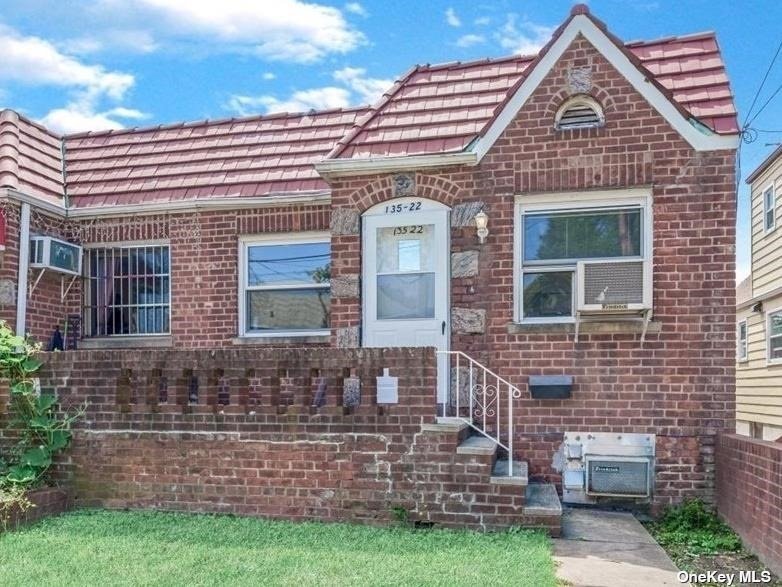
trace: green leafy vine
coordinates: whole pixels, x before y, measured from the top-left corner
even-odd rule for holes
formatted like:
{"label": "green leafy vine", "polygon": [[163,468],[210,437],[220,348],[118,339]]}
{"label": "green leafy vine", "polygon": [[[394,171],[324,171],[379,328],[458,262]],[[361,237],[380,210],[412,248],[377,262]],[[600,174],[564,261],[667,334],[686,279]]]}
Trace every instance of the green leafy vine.
{"label": "green leafy vine", "polygon": [[43,364],[37,356],[42,346],[24,337],[15,335],[5,323],[0,320],[0,378],[10,381],[10,411],[12,415],[8,428],[19,437],[8,458],[0,457],[0,491],[11,493],[13,489],[28,489],[39,485],[45,477],[52,463],[53,456],[67,447],[72,440],[72,423],[83,415],[84,407],[64,413],[57,412],[57,399],[54,394],[40,394],[40,387],[35,375]]}

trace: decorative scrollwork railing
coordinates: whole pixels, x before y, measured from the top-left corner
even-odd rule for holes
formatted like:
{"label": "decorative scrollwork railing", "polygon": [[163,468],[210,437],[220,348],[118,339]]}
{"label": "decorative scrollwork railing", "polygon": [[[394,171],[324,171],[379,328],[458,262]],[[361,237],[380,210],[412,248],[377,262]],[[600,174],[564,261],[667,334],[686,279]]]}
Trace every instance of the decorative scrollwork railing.
{"label": "decorative scrollwork railing", "polygon": [[448,360],[449,384],[450,391],[448,400],[443,407],[443,415],[448,417],[449,411],[479,433],[488,438],[507,451],[509,456],[508,476],[513,476],[513,413],[514,401],[522,396],[521,390],[480,363],[460,351],[437,351],[440,360]]}

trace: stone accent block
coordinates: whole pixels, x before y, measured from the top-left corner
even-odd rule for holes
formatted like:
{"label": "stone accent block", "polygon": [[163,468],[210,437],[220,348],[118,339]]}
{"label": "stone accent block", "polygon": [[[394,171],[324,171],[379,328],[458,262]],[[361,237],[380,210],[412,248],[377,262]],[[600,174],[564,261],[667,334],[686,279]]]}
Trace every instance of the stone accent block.
{"label": "stone accent block", "polygon": [[336,346],[339,348],[357,348],[359,345],[359,331],[358,327],[346,327],[336,329]]}
{"label": "stone accent block", "polygon": [[452,324],[452,331],[456,333],[471,334],[481,334],[485,332],[486,316],[486,311],[482,309],[458,308],[452,308],[451,314]]}
{"label": "stone accent block", "polygon": [[356,209],[335,207],[332,211],[330,226],[332,234],[337,235],[359,235],[360,217],[359,213]]}
{"label": "stone accent block", "polygon": [[332,298],[359,298],[359,276],[356,274],[346,274],[332,278],[330,282],[331,288],[331,294]]}
{"label": "stone accent block", "polygon": [[460,227],[474,226],[474,219],[476,215],[485,208],[485,202],[465,202],[454,206],[451,213],[451,226],[455,228]]}
{"label": "stone accent block", "polygon": [[452,253],[451,260],[451,274],[452,278],[459,278],[472,277],[478,274],[479,251],[469,250],[467,251],[461,251]]}

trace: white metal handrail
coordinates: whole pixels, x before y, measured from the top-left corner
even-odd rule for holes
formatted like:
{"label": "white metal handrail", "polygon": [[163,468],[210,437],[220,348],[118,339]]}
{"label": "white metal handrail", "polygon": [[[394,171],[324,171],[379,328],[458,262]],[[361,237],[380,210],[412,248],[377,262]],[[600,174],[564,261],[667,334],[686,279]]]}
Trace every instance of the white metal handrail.
{"label": "white metal handrail", "polygon": [[[460,351],[435,351],[439,354],[448,358],[448,386],[450,391],[452,381],[455,379],[455,417],[464,422],[479,433],[488,438],[508,452],[508,476],[513,476],[513,401],[520,398],[522,394],[521,390],[480,363]],[[469,383],[469,406],[460,406],[461,394],[461,362],[468,369]],[[455,357],[455,377],[451,376],[451,357]],[[443,415],[446,416],[450,399],[450,394],[443,406]],[[462,417],[461,412],[463,407],[469,407],[468,417]],[[505,424],[503,428],[503,403],[506,403],[505,414]],[[493,423],[496,434],[490,430]],[[507,398],[503,398],[503,390],[505,390]]]}

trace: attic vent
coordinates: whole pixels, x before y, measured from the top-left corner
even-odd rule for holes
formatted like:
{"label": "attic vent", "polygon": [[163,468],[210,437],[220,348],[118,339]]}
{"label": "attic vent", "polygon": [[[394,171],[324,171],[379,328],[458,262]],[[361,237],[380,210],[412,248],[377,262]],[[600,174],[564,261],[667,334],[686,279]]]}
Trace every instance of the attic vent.
{"label": "attic vent", "polygon": [[556,115],[555,122],[555,129],[560,130],[583,128],[594,128],[604,125],[604,118],[602,109],[598,103],[590,97],[586,96],[575,96],[567,100],[559,109]]}

